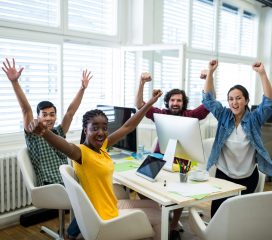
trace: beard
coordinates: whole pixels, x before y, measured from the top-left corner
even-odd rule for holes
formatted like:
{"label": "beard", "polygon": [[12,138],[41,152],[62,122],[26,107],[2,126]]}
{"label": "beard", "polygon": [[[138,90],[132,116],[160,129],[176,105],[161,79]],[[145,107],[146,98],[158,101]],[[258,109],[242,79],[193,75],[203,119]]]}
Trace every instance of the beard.
{"label": "beard", "polygon": [[176,109],[170,108],[169,110],[172,115],[180,115],[180,114],[182,110],[182,108],[174,108]]}

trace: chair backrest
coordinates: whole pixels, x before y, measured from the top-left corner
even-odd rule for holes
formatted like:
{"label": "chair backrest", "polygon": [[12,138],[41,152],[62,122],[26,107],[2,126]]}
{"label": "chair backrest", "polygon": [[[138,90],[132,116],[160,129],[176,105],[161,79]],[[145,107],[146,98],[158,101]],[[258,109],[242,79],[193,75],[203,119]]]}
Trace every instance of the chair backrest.
{"label": "chair backrest", "polygon": [[41,208],[54,209],[70,209],[71,205],[67,194],[65,189],[63,185],[56,183],[57,184],[52,184],[40,186],[37,186],[36,181],[36,175],[29,156],[28,149],[25,147],[19,151],[17,155],[18,164],[22,173],[24,182],[30,195],[31,195],[32,203],[35,207]]}
{"label": "chair backrest", "polygon": [[75,175],[74,170],[71,166],[67,165],[61,165],[60,168],[60,172],[63,179],[67,194],[68,194],[77,222],[84,238],[89,240],[96,239],[99,233],[100,227],[102,223],[102,220],[96,211],[84,190],[83,190],[81,186],[75,179]]}
{"label": "chair backrest", "polygon": [[158,143],[158,137],[156,136],[153,140],[152,142],[151,151],[153,154],[155,150]]}
{"label": "chair backrest", "polygon": [[264,189],[266,175],[263,173],[259,171],[259,179],[258,184],[254,192],[262,192]]}
{"label": "chair backrest", "polygon": [[[206,163],[205,164],[204,168],[206,168],[206,165],[208,161],[212,148],[214,140],[214,138],[205,138],[207,139],[203,139],[203,146],[205,158]],[[215,176],[215,168],[213,165],[209,171],[209,175],[213,177]]]}
{"label": "chair backrest", "polygon": [[272,215],[271,207],[272,199],[272,191],[268,192],[263,192],[237,196],[227,199],[220,207],[212,219],[207,227],[206,232],[206,239],[213,240],[217,239],[224,240],[228,240],[232,239],[237,240],[259,239],[263,240],[268,239],[272,239],[272,233],[271,229]]}
{"label": "chair backrest", "polygon": [[17,156],[18,164],[22,173],[24,181],[29,192],[30,191],[36,186],[36,176],[30,159],[27,147],[23,147],[18,153]]}

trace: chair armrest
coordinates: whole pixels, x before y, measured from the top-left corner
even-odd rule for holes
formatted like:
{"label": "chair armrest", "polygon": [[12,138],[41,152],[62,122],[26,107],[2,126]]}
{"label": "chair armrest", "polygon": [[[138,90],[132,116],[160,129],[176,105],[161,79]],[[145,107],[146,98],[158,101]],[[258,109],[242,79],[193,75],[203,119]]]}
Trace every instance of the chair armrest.
{"label": "chair armrest", "polygon": [[194,232],[199,236],[204,239],[204,233],[206,230],[206,226],[204,222],[201,218],[197,210],[197,209],[192,207],[192,208],[189,209],[189,223]]}
{"label": "chair armrest", "polygon": [[32,189],[31,194],[32,202],[34,206],[39,208],[60,209],[70,209],[71,205],[67,194],[65,189],[63,185],[59,184],[49,184],[51,185],[46,185],[38,187],[36,187]]}
{"label": "chair armrest", "polygon": [[120,210],[120,215],[113,219],[105,221],[104,222],[99,233],[99,239],[115,239],[122,240],[137,239],[141,239],[148,238],[154,236],[154,232],[152,227],[146,215],[142,210],[138,209],[127,209],[125,210]]}

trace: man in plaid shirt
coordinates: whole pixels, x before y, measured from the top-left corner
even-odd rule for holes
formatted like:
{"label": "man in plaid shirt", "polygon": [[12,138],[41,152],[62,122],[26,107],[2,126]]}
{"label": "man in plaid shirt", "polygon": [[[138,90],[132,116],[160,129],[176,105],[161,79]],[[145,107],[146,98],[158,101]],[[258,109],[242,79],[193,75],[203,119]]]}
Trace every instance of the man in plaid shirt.
{"label": "man in plaid shirt", "polygon": [[[33,113],[30,105],[18,81],[23,70],[23,67],[17,71],[15,64],[15,60],[13,59],[11,64],[7,58],[2,67],[11,83],[23,113],[23,118],[26,142],[31,160],[36,174],[37,182],[38,186],[49,184],[58,183],[63,184],[63,182],[59,170],[59,166],[63,164],[67,164],[67,157],[63,154],[52,147],[41,137],[31,134],[28,130],[29,123],[33,120]],[[60,125],[54,127],[56,120],[56,107],[50,101],[42,101],[37,106],[37,112],[38,116],[47,126],[50,129],[56,134],[65,138],[71,124],[74,115],[80,105],[84,92],[88,85],[89,81],[92,77],[89,71],[85,70],[82,75],[81,86],[75,97],[69,106],[64,116]]]}

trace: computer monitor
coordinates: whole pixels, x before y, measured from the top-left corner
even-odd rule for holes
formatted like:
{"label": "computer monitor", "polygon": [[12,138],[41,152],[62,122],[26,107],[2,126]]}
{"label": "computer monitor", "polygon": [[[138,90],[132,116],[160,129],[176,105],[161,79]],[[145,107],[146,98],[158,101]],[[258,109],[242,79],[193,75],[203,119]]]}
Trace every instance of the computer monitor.
{"label": "computer monitor", "polygon": [[205,163],[205,158],[202,140],[199,122],[197,118],[184,117],[180,116],[161,114],[154,114],[154,119],[161,153],[164,153],[164,158],[167,162],[164,169],[172,171],[172,166],[174,157],[176,157],[193,161],[200,163]]}
{"label": "computer monitor", "polygon": [[[97,105],[97,109],[101,110],[105,113],[108,118],[108,130],[109,134],[110,134],[122,126],[132,115],[136,113],[136,109],[132,108],[115,106],[107,105]],[[124,150],[132,152],[136,152],[137,150],[137,133],[136,129],[127,135],[113,146],[114,147]]]}

